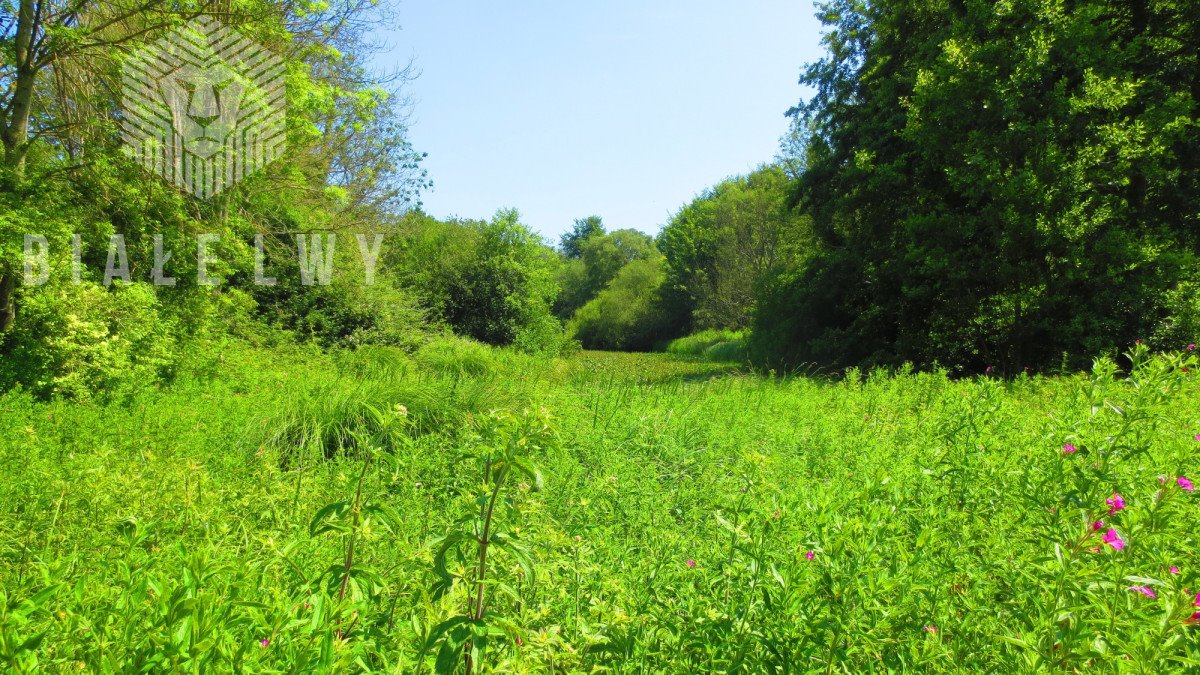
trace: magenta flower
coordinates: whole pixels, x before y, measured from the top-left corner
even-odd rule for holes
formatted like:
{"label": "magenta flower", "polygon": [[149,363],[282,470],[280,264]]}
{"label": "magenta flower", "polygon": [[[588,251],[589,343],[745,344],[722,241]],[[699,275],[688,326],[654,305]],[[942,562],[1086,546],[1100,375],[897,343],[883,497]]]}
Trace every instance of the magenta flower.
{"label": "magenta flower", "polygon": [[686,561],[686,565],[690,568],[692,568],[696,567],[697,563],[693,560],[690,559]]}
{"label": "magenta flower", "polygon": [[1194,437],[1194,439],[1198,442],[1200,442],[1200,434],[1196,434]]}
{"label": "magenta flower", "polygon": [[1187,346],[1187,351],[1194,351],[1196,348],[1196,344],[1192,343]]}
{"label": "magenta flower", "polygon": [[1180,476],[1177,480],[1178,485],[1185,491],[1189,492],[1193,492],[1195,489],[1193,484],[1188,478]]}
{"label": "magenta flower", "polygon": [[1175,575],[1179,575],[1180,571],[1179,567],[1175,566],[1170,566],[1169,569],[1170,574]]}
{"label": "magenta flower", "polygon": [[259,643],[261,648],[265,648],[270,644],[270,640],[268,638],[264,638],[259,641]]}
{"label": "magenta flower", "polygon": [[1110,527],[1103,536],[1104,543],[1110,546],[1115,550],[1119,551],[1124,549],[1126,542],[1120,538],[1116,530]]}
{"label": "magenta flower", "polygon": [[1126,508],[1125,501],[1118,493],[1114,492],[1111,498],[1106,499],[1106,503],[1109,507],[1108,515],[1112,515]]}
{"label": "magenta flower", "polygon": [[1104,525],[1102,521],[1097,521],[1092,524],[1092,531],[1098,531],[1104,528]]}
{"label": "magenta flower", "polygon": [[812,550],[808,550],[805,555],[806,559],[810,561],[814,559],[815,557],[815,552]]}
{"label": "magenta flower", "polygon": [[1065,454],[1073,454],[1077,452],[1077,447],[1070,443],[1066,443],[1061,450]]}
{"label": "magenta flower", "polygon": [[1157,599],[1157,595],[1155,594],[1153,590],[1148,587],[1144,586],[1131,586],[1128,590],[1143,594],[1145,596],[1152,599]]}

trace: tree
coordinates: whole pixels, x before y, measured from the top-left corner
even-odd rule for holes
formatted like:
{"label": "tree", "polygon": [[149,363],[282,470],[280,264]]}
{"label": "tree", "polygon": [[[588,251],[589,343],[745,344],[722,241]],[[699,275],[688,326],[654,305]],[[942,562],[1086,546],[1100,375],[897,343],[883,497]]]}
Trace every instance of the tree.
{"label": "tree", "polygon": [[779,166],[764,166],[747,176],[728,180],[703,193],[673,217],[660,236],[657,247],[666,255],[668,284],[686,299],[691,321],[699,328],[742,328],[749,323],[755,300],[755,287],[765,275],[780,266],[797,266],[809,249],[808,221],[804,216],[791,210],[788,203],[790,181]]}
{"label": "tree", "polygon": [[665,331],[668,326],[660,293],[665,279],[662,255],[654,253],[647,257],[632,261],[622,268],[611,284],[576,312],[567,328],[569,334],[580,341],[586,348],[621,350],[648,350],[667,337]]}
{"label": "tree", "polygon": [[601,217],[593,215],[575,221],[572,231],[563,235],[561,239],[561,249],[566,258],[577,258],[581,256],[583,247],[591,237],[605,234],[605,229]]}
{"label": "tree", "polygon": [[492,221],[481,227],[470,262],[461,268],[450,286],[446,306],[446,318],[457,332],[490,344],[505,345],[513,343],[525,328],[539,323],[550,315],[550,307],[558,289],[553,277],[553,251],[544,245],[540,238],[519,222],[519,214],[514,210],[500,210]]}
{"label": "tree", "polygon": [[578,258],[566,258],[558,273],[560,292],[555,304],[555,314],[564,319],[570,318],[574,312],[599,294],[618,274],[629,263],[650,256],[654,251],[654,241],[652,237],[636,230],[622,229],[608,234],[598,233],[588,237],[582,246]]}
{"label": "tree", "polygon": [[893,0],[877,3],[837,0],[821,6],[829,54],[806,69],[802,81],[817,93],[791,112],[802,152],[788,163],[801,169],[794,200],[811,216],[820,251],[803,270],[790,270],[768,283],[766,307],[757,315],[755,340],[763,356],[792,361],[822,360],[826,365],[939,364],[975,373],[990,365],[1009,372],[1058,366],[1065,351],[1074,365],[1148,334],[1167,311],[1168,294],[1194,264],[1200,210],[1197,47],[1200,36],[1186,2],[1115,3],[1092,0],[1067,6],[1022,1],[1003,8],[973,0],[942,5]]}

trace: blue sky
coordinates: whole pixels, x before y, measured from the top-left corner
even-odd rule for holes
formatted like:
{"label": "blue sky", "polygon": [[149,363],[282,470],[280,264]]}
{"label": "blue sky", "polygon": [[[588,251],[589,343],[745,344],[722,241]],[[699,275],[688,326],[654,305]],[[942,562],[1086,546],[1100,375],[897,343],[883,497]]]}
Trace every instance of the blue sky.
{"label": "blue sky", "polygon": [[387,47],[376,60],[382,69],[413,61],[421,76],[407,89],[413,100],[411,139],[418,150],[430,153],[425,165],[436,187],[423,196],[425,210],[436,217],[488,218],[501,206],[520,209],[524,222],[554,241],[579,217],[600,214],[610,230],[627,226],[655,234],[672,213],[709,185],[773,159],[788,123],[783,113],[804,94],[797,82],[802,64],[818,57],[820,30],[809,1],[609,0],[588,3],[569,0],[405,0],[399,5],[398,28],[379,35]]}

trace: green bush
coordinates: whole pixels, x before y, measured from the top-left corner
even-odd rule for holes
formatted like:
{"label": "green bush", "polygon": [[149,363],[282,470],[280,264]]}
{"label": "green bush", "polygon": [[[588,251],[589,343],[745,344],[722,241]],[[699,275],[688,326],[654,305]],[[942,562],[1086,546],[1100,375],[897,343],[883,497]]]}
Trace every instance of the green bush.
{"label": "green bush", "polygon": [[20,297],[21,314],[14,331],[5,337],[7,353],[0,364],[0,390],[18,383],[40,397],[62,396],[79,400],[122,395],[140,386],[151,385],[170,375],[180,356],[180,346],[175,324],[164,316],[153,288],[145,283],[117,283],[109,290],[93,282],[52,283],[45,286],[23,288]]}
{"label": "green bush", "polygon": [[662,338],[665,324],[661,307],[660,294],[664,280],[663,260],[661,256],[655,255],[628,263],[604,291],[581,308],[568,324],[568,333],[580,341],[583,347],[590,349],[629,350],[649,350]]}

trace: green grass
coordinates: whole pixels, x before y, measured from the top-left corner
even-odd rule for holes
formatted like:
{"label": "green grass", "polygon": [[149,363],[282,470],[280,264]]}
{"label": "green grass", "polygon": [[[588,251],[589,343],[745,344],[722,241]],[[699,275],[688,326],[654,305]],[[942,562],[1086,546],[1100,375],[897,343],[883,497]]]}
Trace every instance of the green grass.
{"label": "green grass", "polygon": [[723,329],[709,329],[687,336],[673,340],[666,346],[666,352],[674,355],[698,357],[717,362],[743,362],[747,360],[746,332]]}
{"label": "green grass", "polygon": [[[0,657],[8,671],[433,671],[464,667],[465,644],[476,672],[857,672],[886,670],[1184,672],[1200,667],[1200,628],[1187,626],[1200,580],[1195,524],[1200,521],[1200,497],[1179,488],[1176,476],[1200,477],[1200,388],[1194,357],[1138,355],[1127,378],[1103,361],[1092,374],[1058,378],[951,380],[940,374],[851,372],[844,380],[759,377],[725,364],[670,355],[582,353],[568,360],[547,360],[455,342],[411,355],[386,349],[324,355],[310,351],[230,349],[210,380],[189,379],[106,406],[36,401],[19,391],[0,397]],[[475,532],[493,531],[484,580],[479,583]],[[1100,540],[1110,525],[1128,545],[1118,552]],[[1110,516],[1104,501],[1117,491],[1128,508]],[[1156,600],[1129,590],[1132,585],[1153,588]],[[487,611],[475,612],[482,587]]]}

